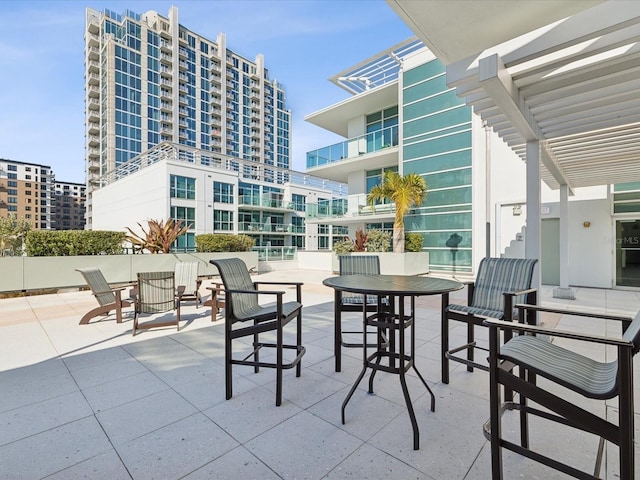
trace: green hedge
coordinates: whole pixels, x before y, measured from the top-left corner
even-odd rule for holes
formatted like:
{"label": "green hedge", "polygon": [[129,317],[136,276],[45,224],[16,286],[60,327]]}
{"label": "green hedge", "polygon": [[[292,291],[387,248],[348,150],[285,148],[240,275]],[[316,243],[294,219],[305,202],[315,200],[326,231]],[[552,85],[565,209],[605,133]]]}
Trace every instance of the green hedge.
{"label": "green hedge", "polygon": [[77,255],[124,254],[123,247],[126,235],[124,232],[104,231],[66,230],[62,231],[32,230],[26,234],[26,250],[27,256],[72,256]]}
{"label": "green hedge", "polygon": [[422,250],[424,238],[422,234],[418,233],[406,233],[405,238],[405,252],[421,252]]}
{"label": "green hedge", "polygon": [[195,237],[196,243],[196,252],[243,252],[250,251],[255,244],[255,239],[247,235],[221,234],[202,234]]}

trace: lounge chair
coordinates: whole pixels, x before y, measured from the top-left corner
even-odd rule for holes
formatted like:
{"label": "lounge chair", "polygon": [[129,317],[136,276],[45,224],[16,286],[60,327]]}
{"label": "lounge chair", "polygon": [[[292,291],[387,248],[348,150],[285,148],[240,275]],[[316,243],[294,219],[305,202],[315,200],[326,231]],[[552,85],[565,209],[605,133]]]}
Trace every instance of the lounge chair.
{"label": "lounge chair", "polygon": [[[184,287],[180,286],[176,290],[174,272],[140,272],[138,275],[138,283],[132,334],[135,335],[137,330],[176,325],[179,331],[180,313],[180,305],[182,294]],[[151,321],[140,325],[139,321],[141,314],[156,314],[175,311],[175,315],[174,319],[166,321]]]}
{"label": "lounge chair", "polygon": [[199,262],[177,262],[175,265],[175,281],[176,287],[184,286],[184,292],[182,296],[182,300],[192,299],[196,301],[196,309],[201,302],[201,296],[199,292],[200,283],[198,276]]}
{"label": "lounge chair", "polygon": [[[301,375],[301,359],[305,352],[302,342],[302,325],[301,282],[253,282],[245,263],[240,258],[230,258],[209,261],[217,267],[225,288],[225,366],[226,400],[232,398],[232,364],[252,366],[257,374],[261,366],[276,369],[276,406],[280,406],[282,399],[282,370],[296,367],[296,377]],[[250,336],[254,350],[241,358],[234,358],[232,350],[232,340]],[[273,291],[259,290],[258,285],[288,285],[296,287],[296,301],[282,302],[285,292],[281,290]],[[283,328],[296,317],[296,344],[283,344]],[[262,348],[274,348],[276,359],[271,362],[260,361],[259,353]],[[260,342],[259,333],[275,332],[275,342]],[[259,296],[275,297],[275,304],[261,306],[258,302]],[[285,364],[283,356],[285,349],[293,350],[296,357],[290,362]]]}
{"label": "lounge chair", "polygon": [[99,304],[99,306],[86,313],[79,322],[79,325],[88,324],[91,319],[101,315],[107,315],[110,311],[115,310],[117,323],[122,323],[122,308],[128,307],[132,305],[132,299],[128,298],[122,299],[122,291],[128,287],[126,286],[114,288],[109,285],[106,280],[100,269],[93,267],[76,269],[83,277]]}

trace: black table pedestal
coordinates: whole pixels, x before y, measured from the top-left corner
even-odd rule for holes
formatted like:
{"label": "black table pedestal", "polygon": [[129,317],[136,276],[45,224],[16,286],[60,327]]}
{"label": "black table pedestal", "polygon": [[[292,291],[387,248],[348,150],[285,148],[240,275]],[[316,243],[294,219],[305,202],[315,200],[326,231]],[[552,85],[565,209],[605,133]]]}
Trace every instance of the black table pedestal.
{"label": "black table pedestal", "polygon": [[[412,368],[431,396],[431,412],[435,411],[435,397],[427,383],[416,367],[414,362],[415,340],[415,296],[398,295],[395,303],[398,307],[398,313],[386,311],[382,307],[381,296],[378,296],[378,312],[367,316],[366,308],[363,308],[363,367],[342,405],[342,423],[345,424],[345,410],[347,405],[364,376],[368,367],[372,370],[369,379],[369,393],[373,394],[373,381],[378,370],[398,375],[412,426],[413,434],[414,450],[419,450],[419,431],[405,376],[407,371]],[[368,354],[366,333],[367,327],[377,327],[377,349],[373,353]],[[407,315],[405,311],[405,297],[410,298],[410,310]],[[405,344],[405,329],[409,329],[409,351]],[[388,339],[388,348],[384,348],[383,338]]]}

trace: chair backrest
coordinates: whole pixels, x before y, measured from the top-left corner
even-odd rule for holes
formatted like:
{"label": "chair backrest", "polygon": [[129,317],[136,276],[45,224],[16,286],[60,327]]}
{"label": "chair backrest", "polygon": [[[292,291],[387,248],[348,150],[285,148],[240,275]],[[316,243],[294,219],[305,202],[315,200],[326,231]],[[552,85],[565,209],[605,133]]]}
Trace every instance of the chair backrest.
{"label": "chair backrest", "polygon": [[[379,257],[376,255],[338,255],[339,263],[339,274],[344,275],[363,274],[376,275],[380,275],[380,266]],[[360,303],[364,295],[347,292],[342,292],[342,298],[344,303],[350,303],[354,301],[354,299],[360,299]]]}
{"label": "chair backrest", "polygon": [[80,268],[76,269],[84,278],[86,282],[91,289],[96,299],[101,306],[107,305],[115,303],[115,296],[100,269],[93,267],[88,267],[86,268]]}
{"label": "chair backrest", "polygon": [[376,255],[338,255],[339,263],[339,274],[342,275],[363,274],[380,275],[380,268],[379,257]]}
{"label": "chair backrest", "polygon": [[138,296],[137,303],[139,313],[159,313],[174,310],[176,305],[175,298],[176,291],[175,287],[174,272],[141,272],[137,274],[138,282]]}
{"label": "chair backrest", "polygon": [[225,308],[229,309],[230,315],[240,319],[244,319],[252,316],[256,310],[260,308],[258,301],[258,295],[252,294],[229,294],[228,290],[255,290],[255,286],[250,276],[245,262],[238,258],[229,258],[213,260],[209,261],[217,267],[226,291],[226,303]]}
{"label": "chair backrest", "polygon": [[197,262],[177,262],[175,265],[175,282],[176,286],[185,286],[185,292],[190,294],[195,292],[197,288],[197,282],[199,263]]}
{"label": "chair backrest", "polygon": [[[473,293],[472,307],[493,310],[504,310],[504,292],[511,292],[525,290],[531,288],[533,273],[537,259],[499,258],[486,257],[480,263]],[[525,302],[525,295],[514,298],[514,304]]]}

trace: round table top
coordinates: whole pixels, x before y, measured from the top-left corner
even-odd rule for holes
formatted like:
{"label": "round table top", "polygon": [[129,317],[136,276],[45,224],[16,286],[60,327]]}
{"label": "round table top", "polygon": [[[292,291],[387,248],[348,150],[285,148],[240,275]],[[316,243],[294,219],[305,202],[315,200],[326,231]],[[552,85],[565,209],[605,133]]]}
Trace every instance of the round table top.
{"label": "round table top", "polygon": [[332,277],[323,280],[323,285],[345,292],[368,294],[395,295],[414,295],[416,296],[441,294],[461,289],[465,286],[458,281],[447,279],[432,277],[409,276],[399,275],[371,275],[355,274]]}

